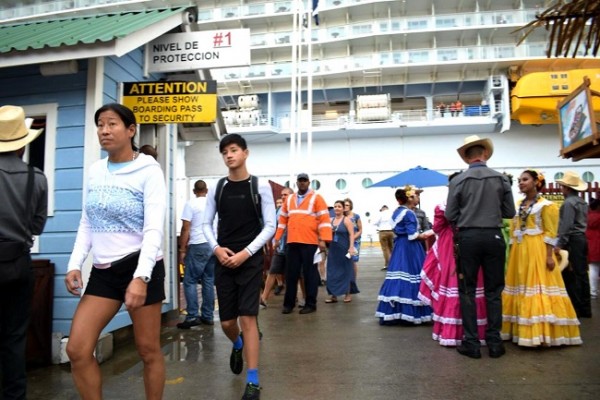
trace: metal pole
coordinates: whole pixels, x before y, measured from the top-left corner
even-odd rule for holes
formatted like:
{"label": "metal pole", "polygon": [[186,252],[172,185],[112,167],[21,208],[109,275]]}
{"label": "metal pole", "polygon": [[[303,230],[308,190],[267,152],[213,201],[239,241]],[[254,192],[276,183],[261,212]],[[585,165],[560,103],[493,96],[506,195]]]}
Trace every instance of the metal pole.
{"label": "metal pole", "polygon": [[310,7],[306,14],[308,23],[305,38],[308,44],[307,55],[307,112],[308,116],[307,139],[307,164],[311,171],[308,172],[312,174],[312,145],[313,121],[313,75],[312,52],[312,25],[313,19]]}
{"label": "metal pole", "polygon": [[299,0],[296,0],[293,6],[293,27],[291,41],[292,56],[291,63],[291,71],[290,116],[289,125],[290,132],[289,177],[290,187],[293,187],[293,176],[295,172],[296,156],[296,134],[297,117],[296,112],[296,90],[298,66],[297,51],[297,38],[296,40],[298,25],[298,14],[299,10],[298,6]]}

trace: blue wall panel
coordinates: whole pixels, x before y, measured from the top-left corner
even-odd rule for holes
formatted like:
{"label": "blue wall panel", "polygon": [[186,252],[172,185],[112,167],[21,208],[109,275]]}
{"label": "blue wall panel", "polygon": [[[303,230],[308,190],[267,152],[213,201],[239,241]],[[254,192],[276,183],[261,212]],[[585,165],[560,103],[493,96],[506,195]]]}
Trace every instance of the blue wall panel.
{"label": "blue wall panel", "polygon": [[51,232],[54,234],[62,233],[66,233],[73,234],[77,230],[81,216],[81,211],[77,210],[75,211],[60,211],[55,214],[55,218],[48,219],[45,228],[45,232]]}
{"label": "blue wall panel", "polygon": [[79,147],[81,152],[83,152],[84,140],[84,127],[74,126],[76,127],[60,127],[57,131],[56,144],[57,148],[64,148]]}
{"label": "blue wall panel", "polygon": [[71,233],[65,232],[46,232],[44,234],[43,239],[40,243],[40,253],[54,261],[54,255],[59,254],[70,254],[73,247],[75,236],[75,232]]}
{"label": "blue wall panel", "polygon": [[80,168],[83,163],[83,148],[57,148],[56,153],[55,167],[58,169],[76,168]]}
{"label": "blue wall panel", "polygon": [[56,190],[69,189],[82,189],[82,178],[83,172],[82,168],[78,169],[72,169],[56,170],[56,183],[55,188]]}
{"label": "blue wall panel", "polygon": [[75,211],[80,212],[82,204],[82,191],[76,189],[74,190],[67,190],[57,191],[55,194],[55,211]]}

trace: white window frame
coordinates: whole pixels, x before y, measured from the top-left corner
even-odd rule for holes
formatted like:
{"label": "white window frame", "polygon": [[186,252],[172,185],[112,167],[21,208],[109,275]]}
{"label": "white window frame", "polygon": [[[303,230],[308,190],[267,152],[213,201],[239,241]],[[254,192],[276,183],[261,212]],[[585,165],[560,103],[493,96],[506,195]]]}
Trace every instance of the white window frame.
{"label": "white window frame", "polygon": [[46,104],[28,105],[22,106],[27,117],[34,117],[45,116],[45,136],[44,173],[47,179],[48,185],[48,217],[54,216],[55,196],[54,192],[55,186],[55,168],[56,146],[57,115],[58,113],[58,103],[44,103]]}

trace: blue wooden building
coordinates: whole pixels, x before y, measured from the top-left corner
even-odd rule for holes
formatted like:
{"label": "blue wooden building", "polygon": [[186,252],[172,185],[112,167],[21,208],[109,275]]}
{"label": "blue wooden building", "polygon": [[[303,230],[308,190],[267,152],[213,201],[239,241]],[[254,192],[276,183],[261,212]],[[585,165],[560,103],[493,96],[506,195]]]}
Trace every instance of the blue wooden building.
{"label": "blue wooden building", "polygon": [[[28,117],[35,118],[35,126],[44,128],[44,134],[30,146],[25,154],[29,162],[45,171],[49,184],[49,217],[44,232],[36,241],[32,258],[50,260],[55,266],[52,331],[56,335],[69,335],[72,316],[79,300],[65,290],[64,277],[81,215],[87,170],[93,162],[104,156],[98,141],[93,116],[96,109],[107,103],[120,101],[122,82],[155,81],[162,79],[161,75],[144,73],[144,45],[159,36],[181,25],[186,12],[184,8],[171,8],[130,12],[17,22],[0,22],[0,104],[23,106]],[[153,144],[159,151],[158,159],[164,171],[169,197],[164,243],[165,263],[167,270],[166,287],[167,297],[163,305],[163,313],[177,308],[177,268],[174,255],[176,248],[174,193],[174,160],[177,148],[177,125],[141,125],[138,133],[137,144]],[[131,324],[128,314],[123,308],[107,327],[106,333]],[[84,278],[90,272],[91,260],[89,256],[84,269]]]}

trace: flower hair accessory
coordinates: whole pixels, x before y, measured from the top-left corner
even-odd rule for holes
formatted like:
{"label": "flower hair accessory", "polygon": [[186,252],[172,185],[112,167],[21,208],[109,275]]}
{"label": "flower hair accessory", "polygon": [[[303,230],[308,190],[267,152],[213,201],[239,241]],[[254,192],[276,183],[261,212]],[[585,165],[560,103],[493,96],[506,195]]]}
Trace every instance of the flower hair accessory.
{"label": "flower hair accessory", "polygon": [[535,169],[531,168],[526,170],[534,172],[537,174],[537,178],[538,184],[537,182],[536,186],[538,189],[544,186],[545,178],[545,177],[542,171],[537,169]]}
{"label": "flower hair accessory", "polygon": [[407,197],[412,197],[415,193],[415,189],[414,187],[410,185],[406,185],[404,188],[405,193]]}

